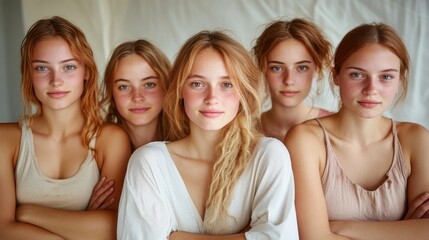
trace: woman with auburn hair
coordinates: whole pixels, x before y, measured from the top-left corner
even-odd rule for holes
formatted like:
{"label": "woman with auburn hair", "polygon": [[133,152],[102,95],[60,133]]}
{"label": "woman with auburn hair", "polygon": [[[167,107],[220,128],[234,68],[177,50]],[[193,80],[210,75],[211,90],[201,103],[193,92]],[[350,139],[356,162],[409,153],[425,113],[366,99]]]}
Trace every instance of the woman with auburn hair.
{"label": "woman with auburn hair", "polygon": [[261,95],[264,86],[259,79],[260,74],[250,55],[240,44],[224,33],[217,31],[213,32],[202,31],[188,39],[181,48],[174,62],[171,73],[171,82],[164,99],[164,112],[172,124],[168,136],[171,142],[152,142],[135,151],[130,159],[120,203],[118,225],[118,239],[290,239],[298,239],[294,203],[294,187],[288,152],[284,145],[276,139],[263,137],[260,132]]}
{"label": "woman with auburn hair", "polygon": [[[0,196],[0,239],[115,239],[118,202],[128,159],[130,155],[130,147],[126,133],[120,128],[111,124],[103,124],[99,114],[98,83],[98,73],[92,51],[82,31],[70,22],[60,17],[55,16],[48,19],[41,19],[32,25],[22,42],[21,54],[22,91],[24,106],[24,113],[19,123],[0,123]],[[114,196],[113,201],[102,204],[95,203],[99,196],[92,196],[93,191],[97,192],[97,182],[102,183],[106,178],[120,187],[110,188],[106,192]]]}
{"label": "woman with auburn hair", "polygon": [[165,140],[168,127],[163,115],[162,106],[164,94],[166,90],[170,65],[169,60],[161,50],[147,40],[141,39],[134,41],[125,42],[116,47],[111,56],[106,68],[104,77],[103,102],[104,107],[107,111],[105,118],[106,122],[117,124],[126,130],[130,138],[133,151],[139,147],[149,142],[157,140]]}
{"label": "woman with auburn hair", "polygon": [[296,18],[289,21],[276,20],[268,24],[263,32],[256,41],[253,51],[254,56],[258,64],[259,68],[264,74],[267,86],[267,98],[269,98],[271,103],[271,108],[267,111],[263,113],[261,118],[263,131],[266,136],[273,137],[283,141],[286,133],[292,127],[309,119],[326,116],[332,113],[324,109],[309,106],[305,103],[305,99],[309,96],[311,90],[313,79],[317,76],[318,89],[317,94],[322,86],[324,71],[330,68],[332,47],[330,42],[319,27],[310,21],[302,18]]}
{"label": "woman with auburn hair", "polygon": [[383,115],[397,98],[396,103],[405,98],[408,82],[409,57],[404,43],[392,27],[382,23],[361,25],[348,32],[337,47],[334,59],[333,82],[339,89],[341,104],[339,112],[320,119],[310,120],[291,129],[286,135],[285,143],[291,154],[296,186],[296,204],[300,239],[426,239],[429,235],[429,220],[426,211],[428,205],[429,177],[427,173],[429,166],[429,131],[418,124],[405,122],[397,122]]}

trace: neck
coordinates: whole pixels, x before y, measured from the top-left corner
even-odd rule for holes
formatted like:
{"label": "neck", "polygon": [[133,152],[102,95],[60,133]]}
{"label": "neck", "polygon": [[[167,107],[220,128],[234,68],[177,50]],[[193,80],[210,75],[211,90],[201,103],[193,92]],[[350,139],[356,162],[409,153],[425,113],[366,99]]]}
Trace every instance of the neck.
{"label": "neck", "polygon": [[34,123],[32,129],[43,134],[56,136],[60,138],[73,134],[80,133],[84,125],[84,119],[79,107],[70,109],[58,110],[42,109],[42,114],[38,117],[35,118]]}
{"label": "neck", "polygon": [[302,101],[299,105],[292,107],[285,107],[274,103],[272,107],[266,114],[271,120],[272,124],[273,124],[280,128],[285,128],[286,131],[292,127],[296,125],[301,123],[306,120],[313,117],[313,108],[309,107]]}
{"label": "neck", "polygon": [[189,153],[192,158],[199,159],[206,161],[214,162],[216,159],[216,154],[215,150],[217,143],[218,145],[221,130],[215,131],[203,131],[191,128],[191,134],[184,139],[188,148]]}
{"label": "neck", "polygon": [[150,142],[154,141],[159,140],[159,136],[157,130],[158,123],[158,119],[156,118],[151,122],[147,124],[143,125],[134,125],[127,122],[124,124],[124,128],[128,134],[131,141],[132,147],[133,151],[134,150]]}

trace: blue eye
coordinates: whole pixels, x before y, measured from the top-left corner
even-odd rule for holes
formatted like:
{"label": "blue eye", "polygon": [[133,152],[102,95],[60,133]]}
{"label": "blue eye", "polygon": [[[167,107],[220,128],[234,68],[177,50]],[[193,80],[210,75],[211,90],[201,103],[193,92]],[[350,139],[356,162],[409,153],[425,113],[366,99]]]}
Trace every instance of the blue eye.
{"label": "blue eye", "polygon": [[190,86],[191,85],[193,87],[201,87],[204,85],[200,82],[191,82]]}
{"label": "blue eye", "polygon": [[64,68],[67,70],[72,70],[76,69],[76,66],[72,65],[66,65]]}
{"label": "blue eye", "polygon": [[301,71],[305,71],[309,69],[309,67],[304,65],[302,66],[298,66],[298,70]]}
{"label": "blue eye", "polygon": [[279,72],[282,71],[282,67],[278,66],[274,66],[270,67],[271,70],[275,72]]}
{"label": "blue eye", "polygon": [[129,88],[129,86],[125,85],[120,85],[119,84],[118,89],[122,91],[130,89]]}
{"label": "blue eye", "polygon": [[351,74],[350,72],[350,77],[353,78],[363,78],[364,76],[364,75],[358,72],[352,72]]}
{"label": "blue eye", "polygon": [[46,71],[49,69],[45,66],[36,66],[35,69],[37,71]]}
{"label": "blue eye", "polygon": [[385,80],[389,80],[394,78],[394,76],[390,75],[383,75],[382,74],[381,79]]}

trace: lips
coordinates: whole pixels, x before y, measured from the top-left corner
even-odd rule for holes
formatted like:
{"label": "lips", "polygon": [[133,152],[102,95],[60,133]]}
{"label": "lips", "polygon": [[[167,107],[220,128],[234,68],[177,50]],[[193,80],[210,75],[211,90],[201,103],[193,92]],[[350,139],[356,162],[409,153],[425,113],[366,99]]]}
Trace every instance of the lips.
{"label": "lips", "polygon": [[48,92],[47,95],[52,98],[55,98],[56,99],[65,97],[69,92],[70,91],[54,91],[52,92]]}
{"label": "lips", "polygon": [[146,112],[151,108],[147,107],[143,107],[139,108],[131,108],[128,110],[134,113],[142,113]]}
{"label": "lips", "polygon": [[363,101],[358,101],[358,103],[362,106],[366,108],[372,108],[378,106],[380,103],[381,105],[381,102],[375,101],[365,100],[361,100]]}
{"label": "lips", "polygon": [[223,111],[213,110],[204,110],[200,111],[201,114],[206,117],[211,118],[215,118],[223,114],[224,113]]}
{"label": "lips", "polygon": [[288,91],[280,91],[280,94],[284,96],[290,97],[294,96],[300,92],[298,91],[286,90]]}

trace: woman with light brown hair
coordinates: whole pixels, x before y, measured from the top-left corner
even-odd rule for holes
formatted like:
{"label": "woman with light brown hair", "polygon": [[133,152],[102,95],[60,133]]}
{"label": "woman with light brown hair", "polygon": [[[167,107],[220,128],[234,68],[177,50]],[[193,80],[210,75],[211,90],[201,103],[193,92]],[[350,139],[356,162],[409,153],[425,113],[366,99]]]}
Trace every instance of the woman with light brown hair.
{"label": "woman with light brown hair", "polygon": [[118,225],[118,239],[283,239],[298,239],[294,205],[294,187],[288,152],[284,145],[276,139],[263,137],[260,131],[261,96],[264,86],[259,78],[260,74],[249,53],[240,44],[224,33],[203,31],[188,39],[177,55],[171,71],[171,84],[167,91],[164,102],[164,111],[172,125],[168,136],[171,142],[152,142],[135,151],[130,159],[120,203]]}
{"label": "woman with light brown hair", "polygon": [[[31,26],[22,42],[21,52],[22,91],[24,106],[24,113],[19,123],[8,123],[0,124],[0,192],[0,239],[115,239],[118,202],[128,159],[130,155],[130,147],[126,133],[120,128],[112,124],[103,124],[99,112],[98,85],[98,73],[92,51],[84,35],[80,29],[65,19],[55,16],[48,19],[41,19]],[[99,178],[112,180],[118,186],[105,191],[114,196],[106,205],[92,202],[98,197],[90,198],[98,182],[104,182]]]}
{"label": "woman with light brown hair", "polygon": [[165,140],[168,128],[164,116],[162,109],[162,104],[165,92],[168,85],[168,75],[170,68],[170,62],[163,52],[149,41],[142,39],[125,42],[116,47],[111,56],[105,71],[103,83],[103,106],[106,111],[105,121],[111,123],[115,123],[125,129],[130,138],[133,151],[139,147],[149,142],[157,140]]}
{"label": "woman with light brown hair", "polygon": [[[288,21],[278,20],[269,23],[257,40],[253,49],[253,53],[260,69],[263,73],[267,86],[267,100],[270,100],[271,108],[262,114],[261,118],[263,131],[266,136],[273,137],[283,141],[285,135],[290,128],[306,120],[331,114],[329,111],[309,105],[306,102],[310,97],[313,80],[317,81],[318,89],[316,93],[319,94],[323,86],[324,76],[324,71],[329,70],[331,63],[332,46],[330,42],[323,32],[317,25],[310,21],[302,18],[296,18]],[[318,96],[313,96],[313,101]]]}

